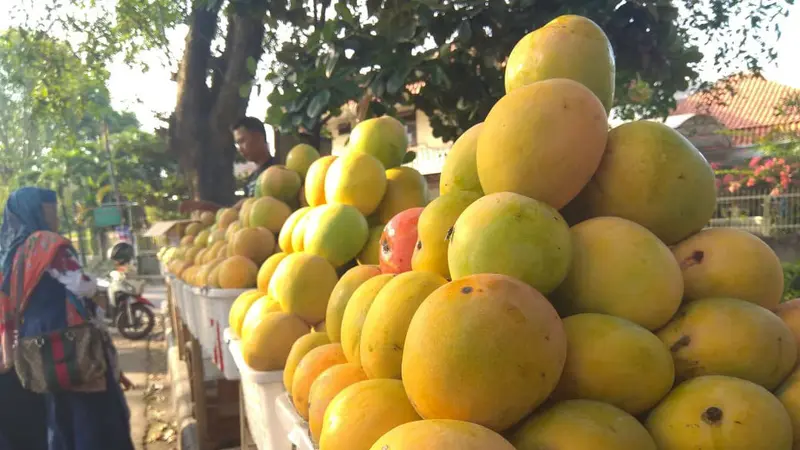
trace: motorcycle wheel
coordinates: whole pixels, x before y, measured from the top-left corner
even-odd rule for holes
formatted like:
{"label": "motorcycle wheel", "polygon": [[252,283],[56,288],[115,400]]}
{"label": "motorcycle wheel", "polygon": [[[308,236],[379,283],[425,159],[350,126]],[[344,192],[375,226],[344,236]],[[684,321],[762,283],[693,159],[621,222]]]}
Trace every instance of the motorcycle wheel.
{"label": "motorcycle wheel", "polygon": [[117,315],[116,326],[120,334],[124,337],[131,340],[140,340],[148,336],[152,331],[155,325],[155,316],[152,310],[148,307],[139,303],[135,303],[130,306],[130,310],[133,315],[133,318],[128,317],[128,309],[120,305],[119,312]]}

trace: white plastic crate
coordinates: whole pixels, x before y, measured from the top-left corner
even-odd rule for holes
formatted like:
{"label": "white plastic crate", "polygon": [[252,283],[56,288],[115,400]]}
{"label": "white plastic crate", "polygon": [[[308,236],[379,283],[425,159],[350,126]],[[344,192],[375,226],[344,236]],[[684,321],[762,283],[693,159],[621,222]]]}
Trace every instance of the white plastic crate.
{"label": "white plastic crate", "polygon": [[198,302],[198,322],[200,326],[200,334],[198,338],[203,348],[203,354],[210,358],[227,380],[239,380],[239,374],[224,335],[228,326],[230,309],[237,298],[248,290],[232,289],[204,289],[194,289],[195,297]]}
{"label": "white plastic crate", "polygon": [[189,284],[183,283],[183,304],[185,312],[185,322],[192,336],[197,339],[199,338],[198,329],[198,304],[197,300],[194,296],[193,289]]}
{"label": "white plastic crate", "polygon": [[201,347],[204,358],[213,360],[215,355],[214,348],[214,335],[212,327],[210,298],[205,294],[209,289],[196,287],[191,289],[195,303],[195,308],[197,333],[196,337]]}
{"label": "white plastic crate", "polygon": [[171,284],[171,293],[179,314],[181,321],[185,324],[187,323],[186,312],[186,308],[184,302],[184,284],[181,280],[174,276],[171,276],[170,282]]}
{"label": "white plastic crate", "polygon": [[259,450],[293,450],[293,445],[284,431],[279,420],[276,405],[277,398],[285,393],[283,382],[283,371],[259,372],[251,370],[243,360],[238,340],[230,340],[229,347],[232,355],[240,374],[242,394],[247,423],[253,440]]}
{"label": "white plastic crate", "polygon": [[299,450],[314,450],[315,448],[310,435],[308,424],[297,412],[288,394],[284,393],[276,399],[276,407],[281,425],[284,431],[295,448]]}

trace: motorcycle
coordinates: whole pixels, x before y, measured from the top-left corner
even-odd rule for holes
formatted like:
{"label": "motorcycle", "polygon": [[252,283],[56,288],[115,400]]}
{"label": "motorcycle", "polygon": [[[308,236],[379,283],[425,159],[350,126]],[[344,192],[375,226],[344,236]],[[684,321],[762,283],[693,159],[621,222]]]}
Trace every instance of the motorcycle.
{"label": "motorcycle", "polygon": [[97,278],[98,289],[101,293],[105,292],[108,298],[108,308],[105,313],[112,321],[122,336],[131,340],[141,340],[148,336],[152,331],[155,325],[154,304],[142,295],[146,282],[142,280],[138,281],[128,279],[123,272],[112,271],[107,278]]}

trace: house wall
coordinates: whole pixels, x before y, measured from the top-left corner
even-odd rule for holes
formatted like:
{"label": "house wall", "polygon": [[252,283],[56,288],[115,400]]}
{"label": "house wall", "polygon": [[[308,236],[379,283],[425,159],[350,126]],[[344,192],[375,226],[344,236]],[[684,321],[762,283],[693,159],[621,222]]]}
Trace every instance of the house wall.
{"label": "house wall", "polygon": [[432,148],[439,148],[448,146],[451,144],[445,142],[438,138],[434,137],[432,128],[429,117],[424,112],[417,110],[416,115],[417,145]]}
{"label": "house wall", "polygon": [[440,179],[440,173],[434,173],[436,174],[425,175],[426,180],[428,189],[428,200],[431,201],[439,197],[440,193],[439,191]]}

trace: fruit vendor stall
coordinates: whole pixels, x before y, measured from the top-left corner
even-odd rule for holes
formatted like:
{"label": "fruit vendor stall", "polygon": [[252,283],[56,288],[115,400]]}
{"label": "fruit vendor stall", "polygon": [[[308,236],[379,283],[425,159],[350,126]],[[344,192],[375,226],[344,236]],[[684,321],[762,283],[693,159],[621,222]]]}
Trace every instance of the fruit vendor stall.
{"label": "fruit vendor stall", "polygon": [[[780,305],[784,279],[778,257],[760,238],[738,229],[705,228],[716,209],[715,173],[699,151],[677,131],[657,121],[632,121],[609,130],[607,115],[614,95],[614,56],[604,32],[587,18],[564,15],[522,39],[511,52],[505,72],[506,94],[482,121],[458,139],[443,162],[438,197],[429,192],[423,175],[406,165],[407,136],[400,121],[388,116],[361,121],[353,130],[346,152],[321,158],[312,147],[298,146],[289,152],[285,166],[272,166],[258,178],[258,195],[237,208],[206,214],[186,230],[180,244],[160,253],[169,280],[174,327],[188,353],[196,386],[196,412],[208,405],[202,379],[224,380],[238,402],[240,446],[262,450],[312,449],[329,450],[434,449],[529,450],[551,448],[599,450],[800,449],[800,374],[797,370],[799,325],[796,305]],[[206,445],[217,418],[200,417]]]}

